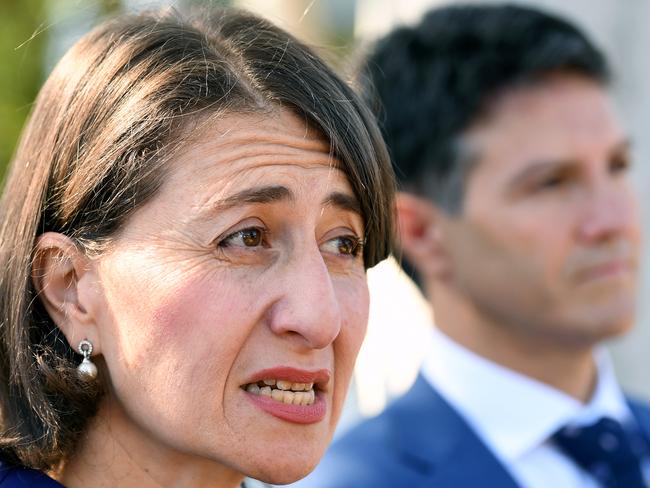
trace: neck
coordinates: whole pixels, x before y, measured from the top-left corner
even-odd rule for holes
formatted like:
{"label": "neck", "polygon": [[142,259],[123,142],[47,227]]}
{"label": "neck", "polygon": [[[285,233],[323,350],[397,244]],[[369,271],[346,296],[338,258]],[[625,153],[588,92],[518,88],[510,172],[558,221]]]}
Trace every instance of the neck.
{"label": "neck", "polygon": [[190,455],[162,446],[162,442],[154,445],[144,440],[147,436],[140,435],[126,427],[128,423],[122,409],[110,397],[106,397],[101,404],[98,414],[92,419],[86,433],[72,458],[67,462],[56,477],[61,483],[70,488],[79,488],[89,486],[101,488],[119,486],[125,488],[159,488],[168,486],[189,487],[233,488],[239,487],[244,478],[242,474],[208,459]]}
{"label": "neck", "polygon": [[435,293],[430,293],[429,298],[435,313],[435,323],[440,330],[456,342],[482,357],[562,391],[584,403],[588,402],[594,389],[597,375],[596,368],[593,358],[593,345],[577,344],[555,337],[548,337],[543,334],[496,322],[482,314],[470,303],[447,286],[435,286]]}

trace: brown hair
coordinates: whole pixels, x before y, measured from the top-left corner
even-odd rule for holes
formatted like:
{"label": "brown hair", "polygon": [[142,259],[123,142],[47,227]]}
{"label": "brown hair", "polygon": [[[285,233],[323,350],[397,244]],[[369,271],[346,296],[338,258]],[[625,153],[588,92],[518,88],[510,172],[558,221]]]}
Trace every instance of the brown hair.
{"label": "brown hair", "polygon": [[393,177],[387,153],[372,117],[354,93],[312,51],[285,32],[252,15],[234,10],[216,10],[192,19],[171,11],[123,16],[99,26],[74,45],[56,67],[39,94],[13,163],[0,205],[0,397],[1,416],[0,455],[4,460],[40,469],[51,469],[71,454],[90,417],[94,415],[101,396],[100,384],[79,379],[74,368],[80,359],[43,308],[32,286],[31,273],[35,237],[46,231],[61,232],[74,240],[85,252],[100,253],[133,212],[155,194],[164,176],[164,163],[187,131],[188,123],[203,115],[264,110],[278,105],[290,109],[320,131],[342,165],[361,204],[366,227],[365,265],[371,267],[390,253],[393,224]]}

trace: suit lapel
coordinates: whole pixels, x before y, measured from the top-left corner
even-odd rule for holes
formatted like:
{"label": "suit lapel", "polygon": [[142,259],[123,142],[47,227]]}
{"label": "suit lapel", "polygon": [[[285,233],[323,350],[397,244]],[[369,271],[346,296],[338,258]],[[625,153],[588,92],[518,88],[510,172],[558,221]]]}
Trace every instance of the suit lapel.
{"label": "suit lapel", "polygon": [[398,417],[394,434],[394,440],[404,463],[420,473],[423,479],[422,486],[434,486],[439,488],[469,486],[487,486],[503,488],[517,488],[517,484],[497,459],[454,409],[419,375],[416,382],[410,391],[393,405],[391,415]]}
{"label": "suit lapel", "polygon": [[629,407],[641,431],[646,439],[650,442],[650,409],[645,405],[639,402],[626,398]]}

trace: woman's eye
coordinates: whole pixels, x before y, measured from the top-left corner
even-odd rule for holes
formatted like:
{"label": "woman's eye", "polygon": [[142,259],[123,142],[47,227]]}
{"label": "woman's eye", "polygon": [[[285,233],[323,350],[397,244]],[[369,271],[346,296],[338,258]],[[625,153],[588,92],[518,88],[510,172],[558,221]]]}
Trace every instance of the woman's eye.
{"label": "woman's eye", "polygon": [[353,257],[359,256],[363,247],[363,241],[355,236],[340,236],[329,240],[322,246],[322,250],[330,253]]}
{"label": "woman's eye", "polygon": [[246,229],[240,230],[229,235],[219,242],[219,247],[231,247],[235,246],[242,247],[256,247],[263,245],[265,236],[263,230],[259,228],[248,228]]}
{"label": "woman's eye", "polygon": [[561,176],[551,176],[542,181],[539,186],[542,189],[548,189],[555,188],[560,186],[565,182],[565,178]]}

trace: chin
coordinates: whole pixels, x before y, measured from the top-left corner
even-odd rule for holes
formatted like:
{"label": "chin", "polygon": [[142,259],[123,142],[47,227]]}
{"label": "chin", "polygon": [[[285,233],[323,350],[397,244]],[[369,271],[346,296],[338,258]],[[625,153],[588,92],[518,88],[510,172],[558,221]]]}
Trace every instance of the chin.
{"label": "chin", "polygon": [[614,301],[601,309],[600,313],[601,321],[604,329],[608,332],[610,337],[618,336],[627,332],[633,327],[635,321],[637,305],[635,300],[628,297]]}
{"label": "chin", "polygon": [[309,425],[302,425],[290,424],[283,421],[272,422],[268,430],[259,429],[254,447],[246,458],[246,463],[238,464],[238,471],[251,478],[273,485],[283,485],[295,482],[305,477],[312,472],[323,456],[331,441],[340,408],[332,412],[331,416],[315,424]]}
{"label": "chin", "polygon": [[607,323],[603,323],[600,332],[603,340],[609,339],[613,339],[626,334],[633,328],[634,322],[632,317],[627,317],[623,318],[620,318]]}
{"label": "chin", "polygon": [[582,323],[581,329],[584,335],[589,337],[594,344],[606,340],[615,338],[625,334],[633,327],[635,319],[636,311],[635,303],[628,300],[611,303],[601,306],[592,306],[580,322]]}
{"label": "chin", "polygon": [[316,466],[320,458],[320,456],[309,459],[303,457],[298,450],[290,450],[285,453],[291,456],[291,459],[276,460],[268,464],[259,465],[247,472],[247,476],[263,482],[275,485],[283,485],[295,482],[307,476]]}
{"label": "chin", "polygon": [[316,432],[311,431],[302,433],[290,432],[276,432],[276,438],[262,437],[254,449],[250,451],[245,463],[240,463],[237,467],[240,472],[251,478],[270,484],[281,485],[294,482],[307,476],[316,466],[322,457],[328,445],[330,436],[325,432]]}

